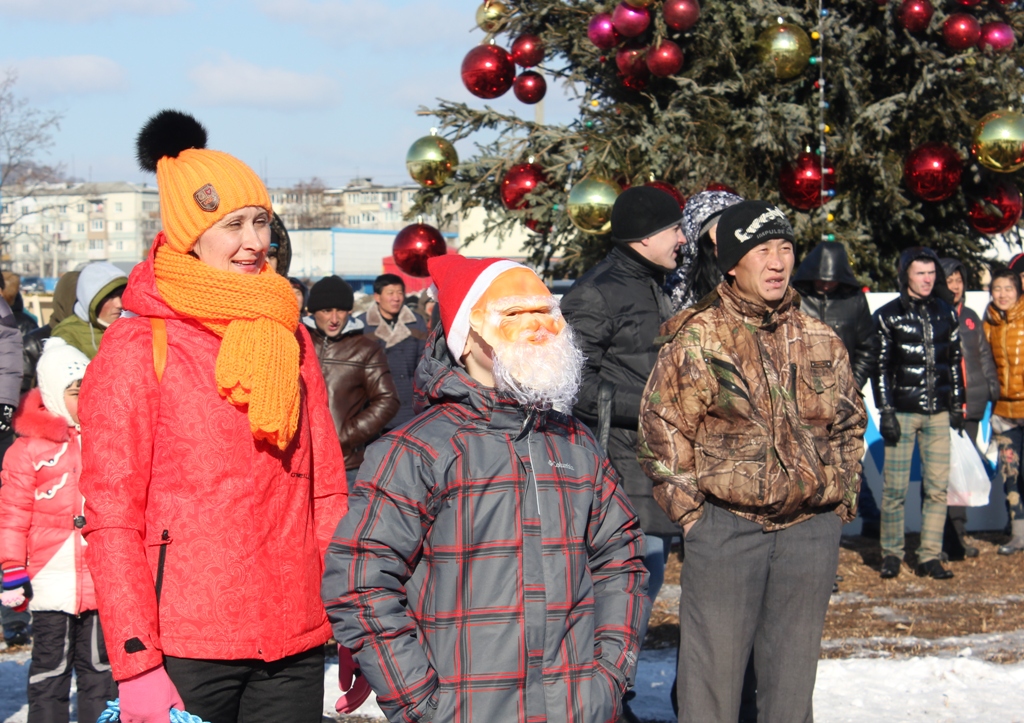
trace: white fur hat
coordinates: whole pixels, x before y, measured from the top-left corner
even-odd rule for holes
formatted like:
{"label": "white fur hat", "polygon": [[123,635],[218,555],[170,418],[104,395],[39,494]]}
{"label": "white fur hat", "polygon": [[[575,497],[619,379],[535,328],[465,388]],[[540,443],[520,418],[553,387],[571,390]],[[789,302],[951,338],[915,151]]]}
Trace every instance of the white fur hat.
{"label": "white fur hat", "polygon": [[52,337],[45,342],[43,352],[37,364],[37,378],[43,402],[48,411],[66,419],[70,426],[76,424],[69,414],[64,399],[64,391],[75,381],[83,379],[89,360],[85,354],[58,337]]}

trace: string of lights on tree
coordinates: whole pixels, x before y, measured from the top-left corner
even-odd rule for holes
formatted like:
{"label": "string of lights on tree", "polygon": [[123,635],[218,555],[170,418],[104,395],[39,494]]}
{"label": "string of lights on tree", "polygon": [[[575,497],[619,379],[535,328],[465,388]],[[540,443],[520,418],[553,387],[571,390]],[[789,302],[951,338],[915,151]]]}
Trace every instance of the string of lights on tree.
{"label": "string of lights on tree", "polygon": [[[612,99],[595,93],[583,107],[576,123],[576,161],[570,164],[564,200],[538,208],[534,200],[550,183],[541,148],[526,155],[526,162],[507,166],[500,178],[500,200],[506,211],[521,220],[533,233],[548,234],[551,212],[566,213],[573,226],[586,235],[608,234],[612,207],[619,192],[637,183],[657,187],[673,195],[684,208],[687,192],[734,189],[717,181],[684,190],[654,169],[607,156],[601,145],[601,118],[622,111]],[[1019,222],[1023,204],[1017,184],[1008,176],[1024,166],[1024,116],[1012,107],[989,111],[972,129],[971,159],[965,164],[952,139],[924,139],[904,158],[903,183],[908,192],[925,203],[943,203],[962,191],[971,227],[990,236],[1005,233]],[[828,34],[843,32],[819,0],[816,30],[810,35],[791,18],[777,17],[758,35],[754,48],[759,61],[773,71],[776,82],[785,83],[804,78],[810,65],[817,71],[818,118],[816,144],[780,166],[776,183],[782,199],[797,212],[821,212],[821,240],[837,240],[831,228],[843,188],[829,146],[830,127],[825,45]],[[624,0],[592,15],[586,29],[587,38],[623,88],[637,92],[685,70],[687,34],[701,19],[699,0]],[[477,26],[486,33],[482,42],[467,53],[461,67],[461,77],[469,93],[488,101],[512,91],[523,104],[536,104],[546,95],[546,78],[538,71],[547,53],[541,33],[520,30],[508,39],[510,51],[498,44],[509,18],[516,12],[516,3],[485,0],[476,11]],[[952,0],[958,8],[937,29],[947,49],[969,63],[976,53],[996,54],[1008,52],[1016,43],[1011,25],[994,19],[1005,0]],[[452,177],[460,160],[452,144],[434,131],[412,144],[406,158],[410,176],[425,189],[439,189]],[[446,252],[442,234],[431,226],[419,222],[402,230],[395,241],[395,261],[406,273],[425,272],[425,257]],[[929,0],[875,0],[878,10],[909,33],[924,38],[932,32],[934,8]],[[601,153],[598,163],[582,162],[589,153]],[[845,123],[838,116],[831,123]]]}

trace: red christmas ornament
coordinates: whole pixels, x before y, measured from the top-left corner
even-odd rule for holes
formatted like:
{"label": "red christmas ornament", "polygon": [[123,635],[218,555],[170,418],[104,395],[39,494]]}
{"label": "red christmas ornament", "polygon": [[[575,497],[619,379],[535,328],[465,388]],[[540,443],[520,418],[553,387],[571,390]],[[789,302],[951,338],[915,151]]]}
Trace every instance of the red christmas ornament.
{"label": "red christmas ornament", "polygon": [[707,184],[704,190],[711,192],[726,192],[735,195],[739,195],[732,187],[718,182],[712,182]]}
{"label": "red christmas ornament", "polygon": [[461,74],[464,85],[475,96],[486,99],[491,99],[501,96],[511,88],[515,79],[515,67],[508,52],[495,45],[481,45],[474,48],[465,56],[461,68]]}
{"label": "red christmas ornament", "polygon": [[551,224],[535,219],[527,219],[524,223],[533,232],[543,235],[548,233],[551,229]]}
{"label": "red christmas ornament", "polygon": [[526,206],[525,196],[547,182],[543,169],[539,165],[531,163],[513,165],[507,172],[502,181],[500,190],[502,202],[507,209],[514,210],[520,209]]}
{"label": "red christmas ornament", "polygon": [[612,23],[620,35],[629,38],[638,36],[648,28],[651,19],[649,10],[645,8],[637,8],[621,2],[612,13]]}
{"label": "red christmas ornament", "polygon": [[667,26],[676,31],[686,31],[693,27],[700,18],[700,6],[697,0],[666,0],[664,4],[664,18]]}
{"label": "red christmas ornament", "polygon": [[981,25],[973,15],[963,13],[950,14],[943,25],[943,36],[948,48],[958,51],[964,50],[977,44],[981,36]]}
{"label": "red christmas ornament", "polygon": [[608,50],[612,48],[621,41],[621,37],[618,31],[614,27],[611,14],[607,13],[599,13],[592,18],[588,25],[588,37],[595,46],[602,50]]}
{"label": "red christmas ornament", "polygon": [[646,86],[650,72],[645,61],[646,49],[637,47],[623,47],[616,53],[616,63],[625,86],[634,90],[641,90]]}
{"label": "red christmas ornament", "polygon": [[1015,36],[1012,27],[1006,23],[998,22],[989,22],[981,26],[980,32],[981,36],[978,44],[980,49],[984,51],[992,51],[998,53],[1006,52],[1014,47],[1015,43]]}
{"label": "red christmas ornament", "polygon": [[685,208],[686,202],[685,196],[673,185],[664,181],[659,181],[655,180],[644,184],[646,186],[656,188],[665,192],[672,196],[676,200],[679,205],[681,210]]}
{"label": "red christmas ornament", "polygon": [[937,202],[946,200],[954,194],[960,182],[962,173],[962,162],[956,151],[947,144],[933,142],[920,145],[907,156],[904,166],[904,180],[911,193],[925,201]]}
{"label": "red christmas ornament", "polygon": [[927,29],[934,13],[934,8],[928,0],[903,0],[897,15],[900,25],[909,32],[916,33]]}
{"label": "red christmas ornament", "polygon": [[533,67],[539,64],[544,59],[545,47],[541,39],[537,35],[526,33],[516,38],[511,47],[511,56],[513,61],[522,67],[527,68]]}
{"label": "red christmas ornament", "polygon": [[813,153],[801,153],[794,163],[787,163],[780,172],[778,181],[781,194],[787,203],[797,209],[805,211],[820,207],[823,202],[822,194],[823,180],[826,193],[834,189],[836,176],[828,172],[822,177],[821,159]]}
{"label": "red christmas ornament", "polygon": [[956,4],[965,7],[969,8],[976,7],[981,4],[981,0],[956,0]]}
{"label": "red christmas ornament", "polygon": [[991,180],[983,187],[979,196],[969,199],[968,208],[968,221],[975,230],[985,234],[992,235],[1004,233],[1013,227],[1020,220],[1024,205],[1020,191],[1012,181],[1000,178]]}
{"label": "red christmas ornament", "polygon": [[684,60],[683,52],[677,44],[665,38],[657,47],[650,48],[646,55],[646,63],[651,73],[656,76],[663,77],[674,75],[682,68]]}
{"label": "red christmas ornament", "polygon": [[546,93],[546,82],[542,75],[531,70],[527,70],[522,73],[515,79],[513,88],[515,96],[522,102],[528,104],[534,104],[543,99]]}
{"label": "red christmas ornament", "polygon": [[440,231],[435,227],[425,224],[413,224],[402,229],[396,236],[393,244],[392,255],[397,266],[405,273],[415,277],[425,277],[429,276],[427,260],[432,257],[441,256],[447,254],[447,245]]}

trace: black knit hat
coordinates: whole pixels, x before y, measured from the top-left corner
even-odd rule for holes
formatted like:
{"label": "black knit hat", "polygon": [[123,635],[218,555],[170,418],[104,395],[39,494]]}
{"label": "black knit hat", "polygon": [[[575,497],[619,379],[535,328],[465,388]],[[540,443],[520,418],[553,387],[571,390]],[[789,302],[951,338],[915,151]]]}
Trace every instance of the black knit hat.
{"label": "black knit hat", "polygon": [[352,287],[340,277],[333,275],[321,279],[310,290],[307,303],[307,308],[310,314],[323,309],[337,309],[345,311],[351,311],[354,304],[354,297]]}
{"label": "black knit hat", "polygon": [[654,187],[638,186],[627,189],[618,196],[613,206],[611,217],[611,228],[612,236],[615,241],[625,243],[639,241],[680,224],[682,220],[682,211],[677,201],[667,193]]}
{"label": "black knit hat", "polygon": [[736,266],[743,256],[755,247],[772,239],[782,239],[792,242],[794,238],[793,230],[784,213],[772,204],[762,201],[744,201],[726,209],[722,214],[718,224],[716,238],[718,268],[725,274]]}

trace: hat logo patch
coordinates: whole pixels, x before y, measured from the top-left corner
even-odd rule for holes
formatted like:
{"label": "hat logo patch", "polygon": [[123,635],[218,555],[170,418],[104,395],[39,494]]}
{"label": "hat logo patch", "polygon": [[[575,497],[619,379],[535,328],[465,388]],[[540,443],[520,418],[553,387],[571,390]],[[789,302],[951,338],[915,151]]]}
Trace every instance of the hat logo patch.
{"label": "hat logo patch", "polygon": [[777,208],[772,208],[759,216],[752,221],[745,230],[738,229],[734,231],[734,235],[741,244],[755,237],[762,227],[769,221],[774,218],[779,219],[788,225],[788,221],[782,211]]}
{"label": "hat logo patch", "polygon": [[218,209],[220,202],[219,196],[212,184],[207,183],[193,194],[193,198],[203,211],[212,212]]}

